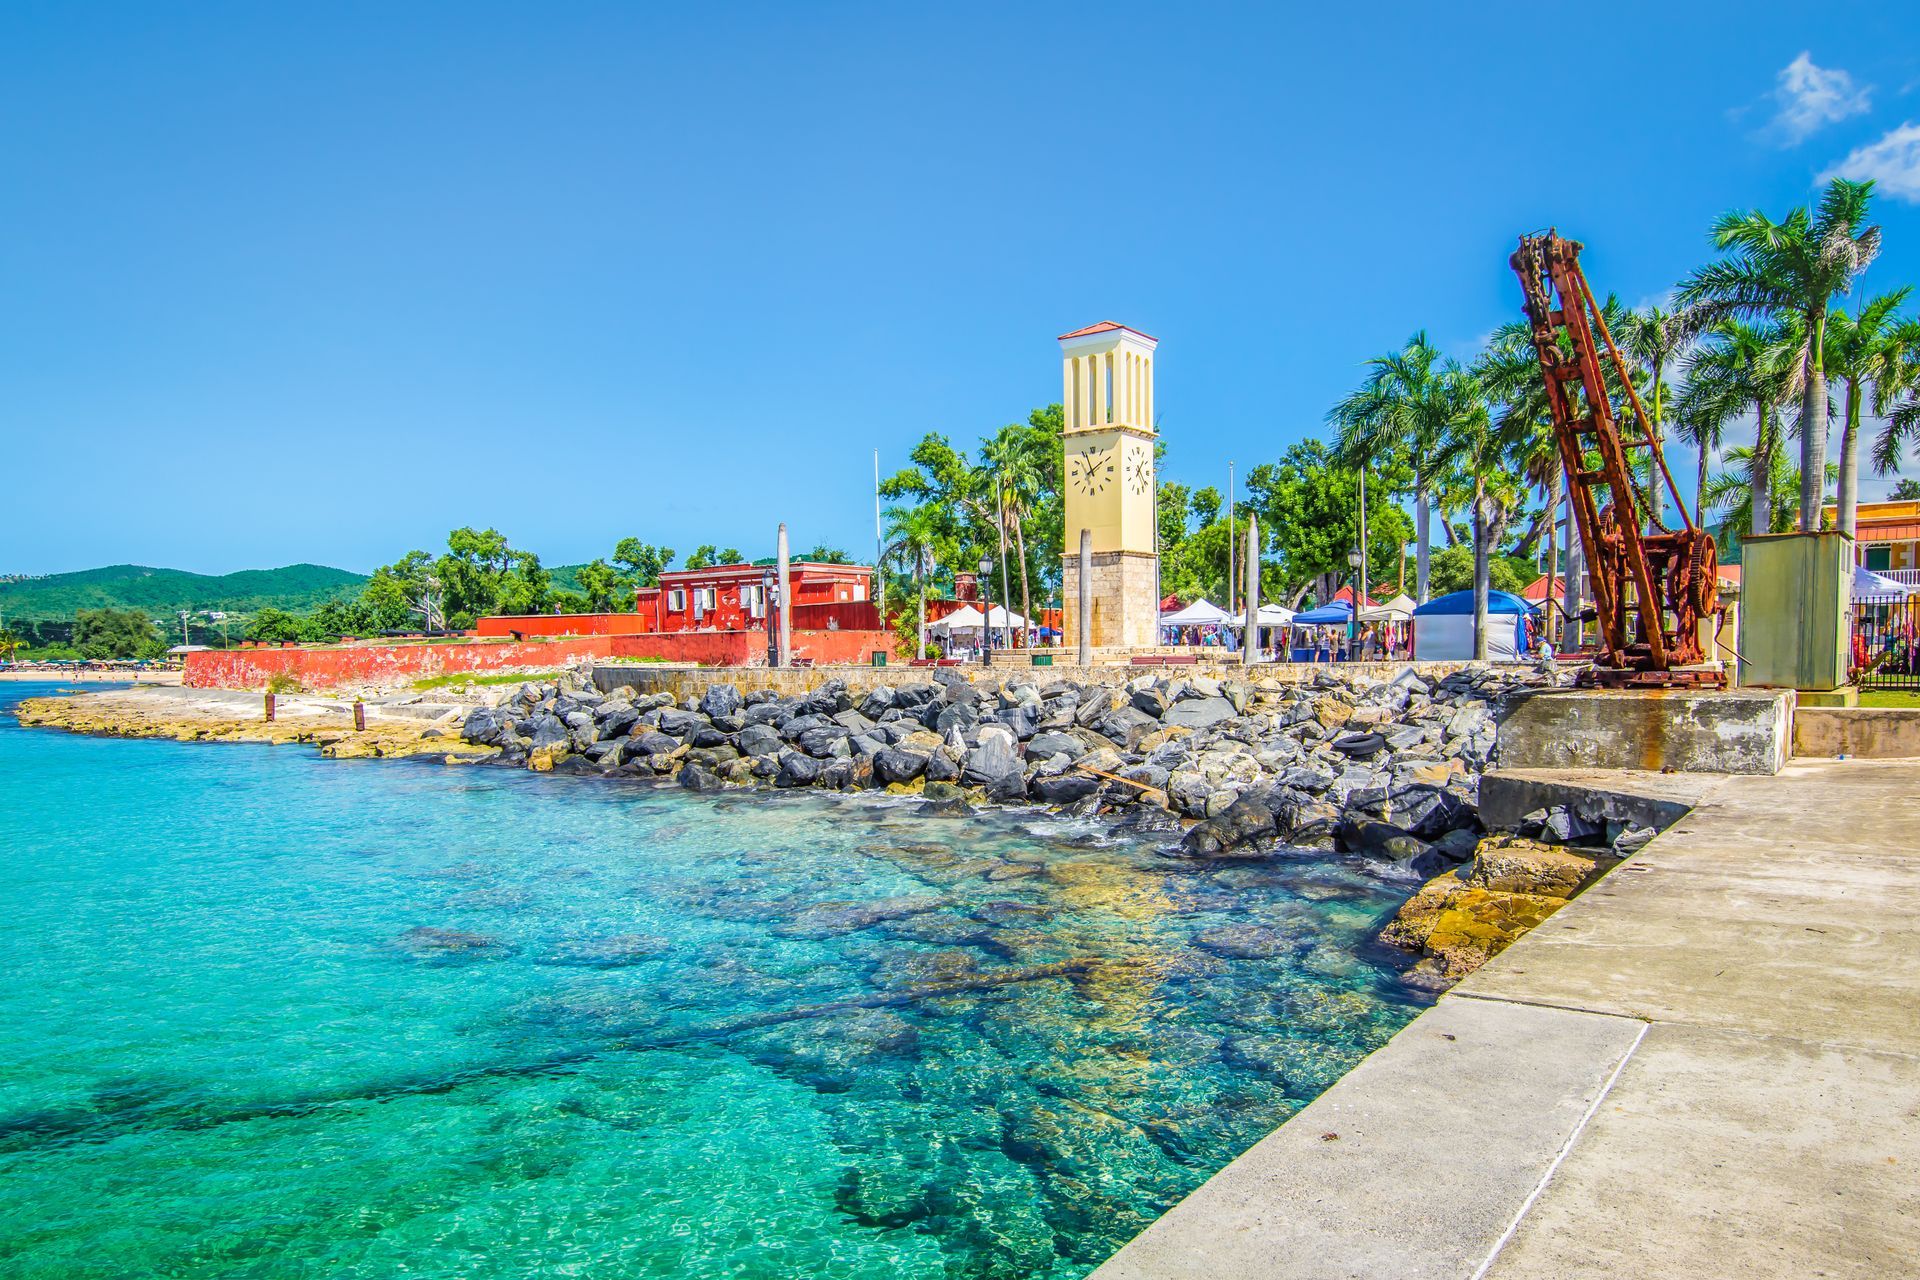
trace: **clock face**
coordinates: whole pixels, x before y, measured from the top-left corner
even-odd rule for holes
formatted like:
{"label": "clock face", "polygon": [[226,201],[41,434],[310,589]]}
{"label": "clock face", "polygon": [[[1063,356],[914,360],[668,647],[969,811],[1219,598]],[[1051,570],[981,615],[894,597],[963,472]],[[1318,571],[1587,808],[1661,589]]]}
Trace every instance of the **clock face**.
{"label": "clock face", "polygon": [[1146,449],[1134,449],[1127,452],[1125,471],[1127,488],[1135,495],[1146,495],[1152,486],[1152,457]]}
{"label": "clock face", "polygon": [[1067,454],[1067,477],[1069,485],[1077,491],[1090,496],[1104,491],[1116,479],[1116,467],[1112,451],[1101,449],[1093,444]]}

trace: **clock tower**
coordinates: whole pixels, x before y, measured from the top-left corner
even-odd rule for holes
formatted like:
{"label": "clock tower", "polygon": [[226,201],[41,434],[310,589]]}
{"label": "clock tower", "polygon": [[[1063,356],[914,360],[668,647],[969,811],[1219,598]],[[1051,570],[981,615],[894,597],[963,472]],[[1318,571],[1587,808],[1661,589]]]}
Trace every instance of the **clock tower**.
{"label": "clock tower", "polygon": [[1063,602],[1063,645],[1072,650],[1078,643],[1079,544],[1082,528],[1092,534],[1091,641],[1095,647],[1144,648],[1157,644],[1158,612],[1155,500],[1153,365],[1157,339],[1107,320],[1061,336],[1064,383],[1065,504]]}

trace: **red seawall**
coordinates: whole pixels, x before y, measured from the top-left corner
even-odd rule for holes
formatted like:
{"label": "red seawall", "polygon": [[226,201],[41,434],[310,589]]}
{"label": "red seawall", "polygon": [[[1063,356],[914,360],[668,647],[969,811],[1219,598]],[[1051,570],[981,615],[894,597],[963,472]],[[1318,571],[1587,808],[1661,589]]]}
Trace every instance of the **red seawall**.
{"label": "red seawall", "polygon": [[[185,655],[183,682],[190,687],[259,688],[275,675],[287,675],[309,690],[359,683],[397,683],[446,674],[501,672],[517,669],[552,669],[591,659],[648,658],[707,666],[765,665],[766,643],[763,633],[736,631],[585,635],[523,642],[469,642],[209,650]],[[896,637],[889,631],[794,631],[792,638],[794,656],[820,665],[868,663],[875,649],[893,653]]]}

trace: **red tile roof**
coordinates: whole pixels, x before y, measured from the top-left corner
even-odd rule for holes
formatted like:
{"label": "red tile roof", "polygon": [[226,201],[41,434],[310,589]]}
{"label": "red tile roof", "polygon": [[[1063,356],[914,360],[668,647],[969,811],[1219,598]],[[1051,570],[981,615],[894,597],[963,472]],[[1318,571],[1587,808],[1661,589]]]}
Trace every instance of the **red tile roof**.
{"label": "red tile roof", "polygon": [[1093,325],[1060,335],[1058,340],[1065,340],[1114,331],[1127,331],[1156,342],[1156,338],[1141,331],[1112,321],[1102,321]]}

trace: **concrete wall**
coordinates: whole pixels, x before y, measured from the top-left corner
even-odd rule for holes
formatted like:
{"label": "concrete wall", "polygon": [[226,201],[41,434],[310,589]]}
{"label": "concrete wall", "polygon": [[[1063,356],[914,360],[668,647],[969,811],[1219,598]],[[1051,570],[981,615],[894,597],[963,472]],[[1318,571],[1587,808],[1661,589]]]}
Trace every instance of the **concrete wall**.
{"label": "concrete wall", "polygon": [[1795,711],[1793,726],[1793,751],[1796,756],[1871,758],[1920,758],[1920,710],[1883,708],[1815,708],[1802,706]]}
{"label": "concrete wall", "polygon": [[[402,683],[440,675],[558,668],[590,660],[647,659],[706,666],[740,667],[765,662],[765,636],[749,632],[686,632],[631,635],[583,635],[520,642],[470,641],[428,644],[354,645],[204,651],[186,655],[184,683],[192,687],[259,688],[275,675],[287,675],[309,690],[361,683]],[[895,637],[887,631],[794,631],[794,655],[825,664],[867,661],[874,649],[891,651]]]}
{"label": "concrete wall", "polygon": [[1786,763],[1792,722],[1792,691],[1758,690],[1721,691],[1562,689],[1532,692],[1515,697],[1501,712],[1497,746],[1499,768],[1508,769],[1626,769],[1734,774],[1776,774]]}

